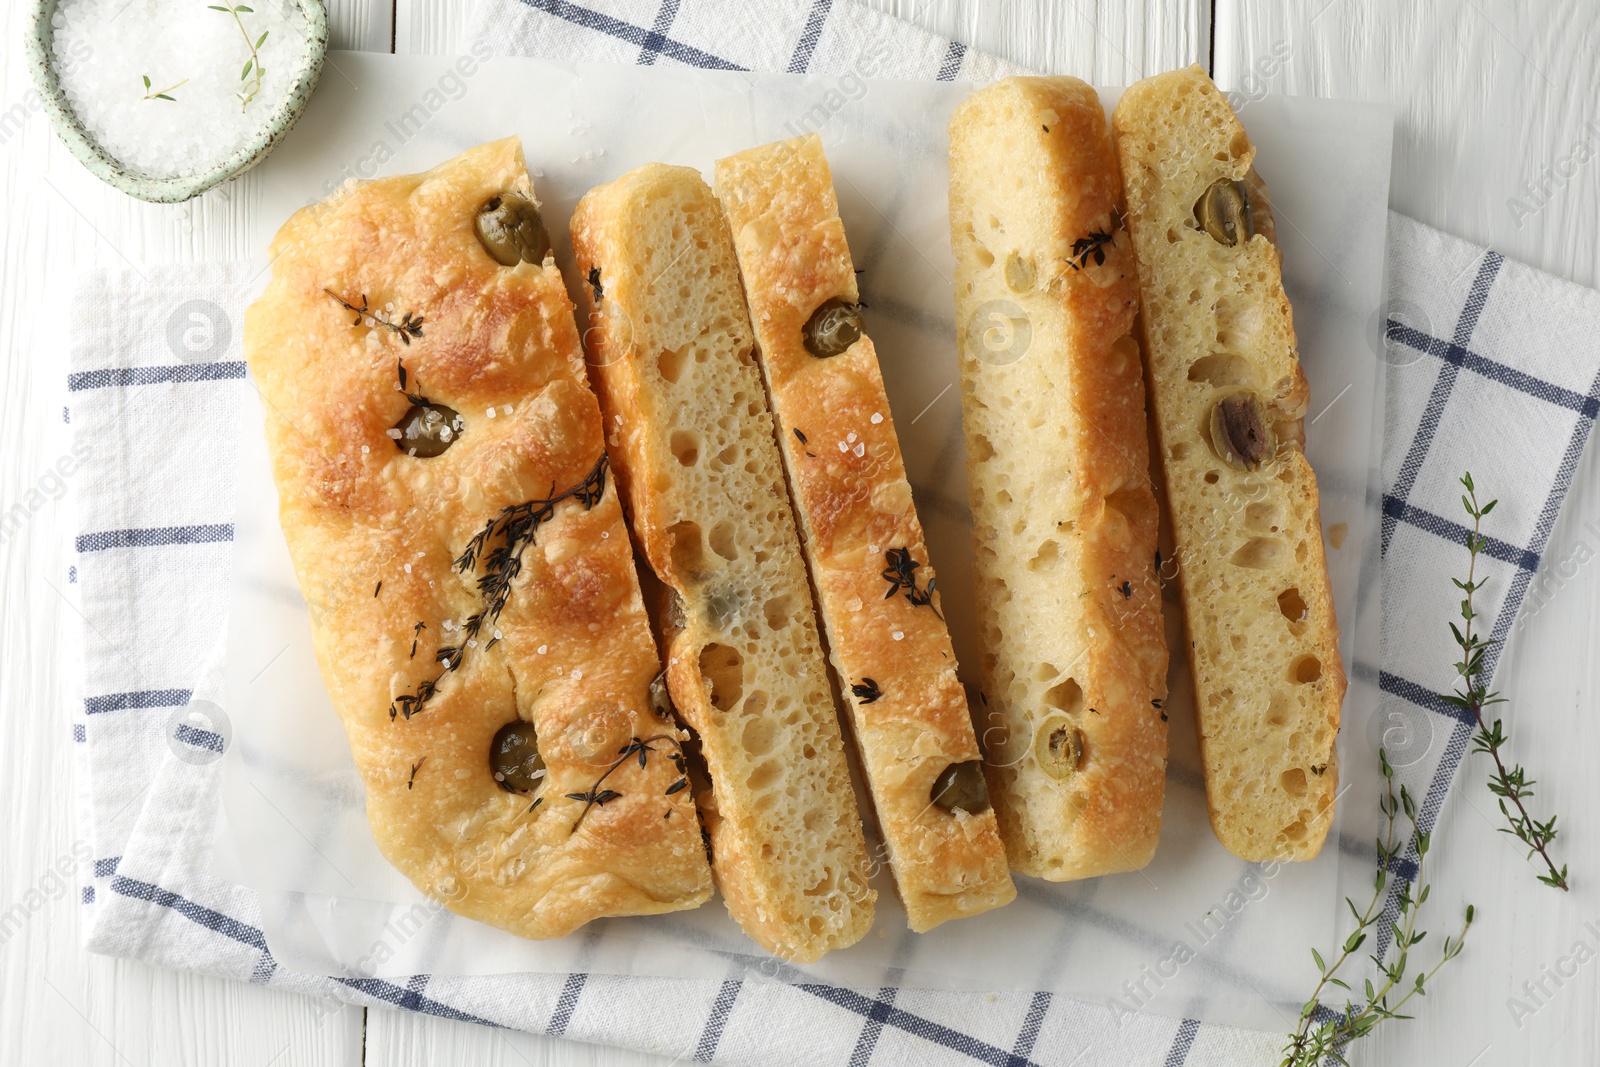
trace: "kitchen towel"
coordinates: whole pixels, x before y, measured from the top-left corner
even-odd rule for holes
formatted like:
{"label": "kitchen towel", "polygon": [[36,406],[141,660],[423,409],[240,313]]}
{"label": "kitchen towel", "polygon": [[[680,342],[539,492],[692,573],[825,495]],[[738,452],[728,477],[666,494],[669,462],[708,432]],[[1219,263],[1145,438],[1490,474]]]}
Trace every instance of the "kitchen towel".
{"label": "kitchen towel", "polygon": [[[263,983],[316,995],[649,1050],[686,1062],[789,1063],[1222,1064],[1269,1061],[1283,1037],[1142,1014],[1042,993],[971,994],[915,989],[850,990],[756,975],[711,982],[577,974],[473,978],[333,979],[280,969],[264,945],[254,894],[211,876],[210,847],[218,803],[216,758],[227,744],[227,721],[194,716],[186,702],[216,666],[227,613],[236,405],[246,383],[237,313],[261,283],[253,268],[214,266],[97,273],[84,280],[71,350],[67,411],[82,462],[73,582],[83,616],[83,700],[72,712],[83,830],[97,857],[83,896],[90,949]],[[1407,740],[1402,772],[1423,798],[1422,823],[1431,826],[1464,754],[1470,729],[1434,693],[1451,688],[1449,618],[1466,541],[1455,478],[1466,468],[1502,503],[1492,515],[1482,615],[1505,637],[1534,575],[1600,402],[1600,296],[1396,216],[1390,216],[1388,311],[1373,323],[1375,355],[1388,364],[1382,506],[1384,630],[1379,663],[1356,661],[1354,682],[1381,688],[1384,737]],[[988,80],[1017,69],[844,0],[770,4],[758,24],[728,0],[620,0],[583,7],[558,0],[484,0],[462,45],[484,40],[496,51],[566,58],[843,74],[867,39],[886,42],[872,76]],[[1489,421],[1507,429],[1491,438],[1478,430]]]}

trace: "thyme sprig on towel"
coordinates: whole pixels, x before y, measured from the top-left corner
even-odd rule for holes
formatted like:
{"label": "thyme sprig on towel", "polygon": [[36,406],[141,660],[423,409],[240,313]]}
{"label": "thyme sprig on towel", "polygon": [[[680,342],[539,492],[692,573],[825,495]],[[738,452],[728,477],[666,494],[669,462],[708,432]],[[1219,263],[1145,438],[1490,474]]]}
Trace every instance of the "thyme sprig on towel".
{"label": "thyme sprig on towel", "polygon": [[660,751],[653,746],[656,741],[665,742],[672,747],[666,753],[680,776],[663,791],[666,796],[674,795],[688,786],[687,765],[679,740],[672,735],[659,734],[646,738],[634,737],[618,750],[618,757],[587,791],[567,793],[566,798],[584,802],[584,806],[573,826],[574,832],[592,807],[602,806],[623,795],[618,791],[601,787],[613,772],[636,756],[640,769],[647,767],[648,753]]}
{"label": "thyme sprig on towel", "polygon": [[[398,717],[408,719],[423,710],[446,675],[459,669],[469,648],[476,647],[478,637],[486,623],[492,628],[509,599],[514,581],[521,571],[523,556],[528,547],[534,544],[538,528],[554,517],[557,504],[570,499],[578,500],[587,511],[603,497],[608,460],[604,452],[581,482],[557,494],[553,488],[548,498],[507,506],[475,535],[453,565],[462,575],[472,572],[482,561],[484,571],[475,582],[484,605],[458,628],[461,638],[457,645],[440,647],[433,657],[442,667],[433,677],[423,680],[412,693],[397,696],[388,708],[391,721]],[[485,647],[491,647],[500,640],[496,634]],[[423,626],[419,623],[414,632],[419,635]]]}
{"label": "thyme sprig on towel", "polygon": [[1518,838],[1529,848],[1528,859],[1537,855],[1546,868],[1537,878],[1545,884],[1565,891],[1569,890],[1567,864],[1557,867],[1548,850],[1558,835],[1556,815],[1542,823],[1531,816],[1524,801],[1532,797],[1535,780],[1529,779],[1520,763],[1508,768],[1501,752],[1508,740],[1501,718],[1488,723],[1484,710],[1506,700],[1488,689],[1484,677],[1483,656],[1498,641],[1481,637],[1475,632],[1476,613],[1472,598],[1485,582],[1476,578],[1476,562],[1488,542],[1481,532],[1483,518],[1496,506],[1496,499],[1480,506],[1470,471],[1460,481],[1466,491],[1461,500],[1474,525],[1468,536],[1469,564],[1466,580],[1451,579],[1464,594],[1461,604],[1461,625],[1452,622],[1450,627],[1463,656],[1454,666],[1461,684],[1452,694],[1441,694],[1443,701],[1472,713],[1479,731],[1472,738],[1474,751],[1488,754],[1495,765],[1488,784],[1508,825],[1499,829]]}
{"label": "thyme sprig on towel", "polygon": [[[1403,784],[1396,795],[1393,768],[1380,748],[1380,763],[1385,782],[1385,793],[1379,800],[1385,820],[1383,833],[1376,841],[1377,859],[1372,896],[1362,911],[1347,897],[1346,902],[1357,924],[1329,965],[1315,948],[1310,951],[1321,977],[1303,1006],[1295,1029],[1284,1048],[1280,1067],[1318,1067],[1328,1059],[1344,1065],[1348,1044],[1371,1033],[1384,1020],[1412,1018],[1402,1011],[1413,996],[1426,995],[1426,987],[1445,963],[1460,953],[1476,910],[1469,903],[1459,934],[1445,939],[1440,955],[1431,968],[1411,973],[1411,951],[1427,934],[1416,929],[1422,905],[1427,901],[1431,888],[1422,878],[1432,835],[1418,831],[1416,802]],[[1352,987],[1337,975],[1366,941],[1370,932],[1386,928],[1389,941],[1379,953],[1369,954],[1383,983],[1379,985],[1366,978],[1359,1004],[1347,999],[1343,1013],[1334,1013],[1321,1003],[1332,985],[1349,992]],[[1397,875],[1402,878],[1396,895],[1397,915],[1388,919],[1385,905],[1391,880]],[[1405,880],[1399,865],[1408,851],[1416,856],[1415,880]],[[1410,830],[1402,840],[1398,823],[1402,812]]]}

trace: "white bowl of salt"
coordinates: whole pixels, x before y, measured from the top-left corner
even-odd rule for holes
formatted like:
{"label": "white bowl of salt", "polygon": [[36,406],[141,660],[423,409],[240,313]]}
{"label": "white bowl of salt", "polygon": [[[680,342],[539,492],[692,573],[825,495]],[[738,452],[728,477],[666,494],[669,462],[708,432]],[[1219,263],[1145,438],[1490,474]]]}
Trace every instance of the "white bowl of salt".
{"label": "white bowl of salt", "polygon": [[34,80],[57,134],[92,173],[129,195],[149,201],[174,202],[189,199],[249,169],[266,156],[298,118],[318,79],[327,46],[327,14],[318,0],[39,0],[27,49]]}

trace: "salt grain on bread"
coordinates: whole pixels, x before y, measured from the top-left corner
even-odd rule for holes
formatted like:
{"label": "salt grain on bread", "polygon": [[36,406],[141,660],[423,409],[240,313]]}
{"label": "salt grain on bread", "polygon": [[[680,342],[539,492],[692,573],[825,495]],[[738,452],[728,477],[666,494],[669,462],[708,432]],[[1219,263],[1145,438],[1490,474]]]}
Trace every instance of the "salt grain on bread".
{"label": "salt grain on bread", "polygon": [[1139,347],[1132,334],[1138,292],[1127,234],[1119,229],[1121,186],[1102,107],[1094,90],[1074,78],[1009,78],[972,94],[950,121],[950,207],[963,413],[974,536],[983,686],[979,725],[989,761],[989,782],[1013,870],[1051,880],[1083,878],[1142,867],[1153,857],[1160,826],[1167,745],[1162,711],[1167,660],[1156,571],[1157,510],[1150,480]]}
{"label": "salt grain on bread", "polygon": [[1010,902],[1016,895],[984,784],[981,758],[902,458],[872,340],[864,333],[853,266],[820,138],[813,134],[744,151],[716,163],[716,190],[731,225],[759,352],[831,657],[841,683],[893,874],[912,929],[921,933],[946,920],[976,914]]}
{"label": "salt grain on bread", "polygon": [[591,366],[607,422],[609,444],[641,550],[669,593],[662,622],[670,692],[683,718],[696,731],[711,784],[701,799],[710,838],[714,873],[732,915],[756,942],[786,959],[804,963],[859,940],[871,925],[875,892],[868,884],[867,856],[812,599],[759,369],[731,236],[717,200],[694,169],[649,164],[587,193],[571,220],[574,251],[593,325],[588,335]]}
{"label": "salt grain on bread", "polygon": [[1224,97],[1198,66],[1138,82],[1122,95],[1113,120],[1143,298],[1143,339],[1188,631],[1198,725],[1212,826],[1222,844],[1246,860],[1303,860],[1318,855],[1332,818],[1337,785],[1335,742],[1345,685],[1321,531],[1316,480],[1304,453],[1302,421],[1309,403],[1263,185],[1252,169],[1256,151]]}

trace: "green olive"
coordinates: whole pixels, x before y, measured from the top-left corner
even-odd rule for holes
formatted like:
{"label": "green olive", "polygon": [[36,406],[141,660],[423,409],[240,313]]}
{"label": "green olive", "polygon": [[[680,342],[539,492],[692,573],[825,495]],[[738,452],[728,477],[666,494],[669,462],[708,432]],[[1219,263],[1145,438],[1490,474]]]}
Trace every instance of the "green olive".
{"label": "green olive", "polygon": [[1249,192],[1243,182],[1230,179],[1221,179],[1210,186],[1195,204],[1195,216],[1203,228],[1213,239],[1226,246],[1234,246],[1249,240],[1254,234]]}
{"label": "green olive", "polygon": [[865,325],[858,305],[835,298],[826,301],[813,312],[803,328],[803,342],[810,355],[819,358],[829,358],[843,353],[863,336]]}
{"label": "green olive", "polygon": [[495,780],[508,792],[531,793],[537,789],[545,775],[545,764],[538,750],[534,727],[531,722],[519,719],[504,725],[494,736],[490,749],[490,766]]}
{"label": "green olive", "polygon": [[490,199],[480,208],[475,220],[475,231],[486,252],[502,266],[515,266],[520,260],[539,265],[550,248],[550,240],[536,204],[531,199],[516,193],[504,193]]}
{"label": "green olive", "polygon": [[989,810],[990,804],[981,759],[950,764],[935,780],[931,793],[931,803],[947,811],[960,810],[973,815]]}
{"label": "green olive", "polygon": [[1005,281],[1009,289],[1018,293],[1027,293],[1035,287],[1037,274],[1034,260],[1013,251],[1007,257],[1004,268]]}
{"label": "green olive", "polygon": [[667,683],[666,671],[662,670],[652,680],[649,687],[649,700],[651,709],[659,720],[668,721],[672,718],[674,709]]}
{"label": "green olive", "polygon": [[1211,412],[1209,429],[1214,452],[1229,466],[1239,470],[1255,470],[1276,448],[1270,428],[1263,418],[1259,401],[1253,393],[1241,392],[1224,398],[1214,405]]}
{"label": "green olive", "polygon": [[1045,721],[1038,731],[1035,739],[1034,752],[1037,761],[1043,770],[1052,777],[1061,780],[1069,778],[1078,771],[1083,757],[1084,743],[1081,731],[1062,716]]}
{"label": "green olive", "polygon": [[413,404],[394,428],[398,435],[391,434],[399,451],[421,458],[433,458],[442,454],[460,437],[464,427],[464,421],[457,411],[446,406],[433,404]]}

